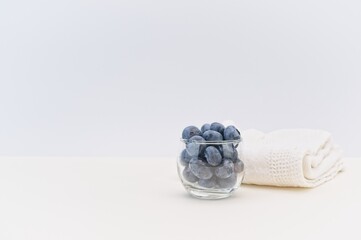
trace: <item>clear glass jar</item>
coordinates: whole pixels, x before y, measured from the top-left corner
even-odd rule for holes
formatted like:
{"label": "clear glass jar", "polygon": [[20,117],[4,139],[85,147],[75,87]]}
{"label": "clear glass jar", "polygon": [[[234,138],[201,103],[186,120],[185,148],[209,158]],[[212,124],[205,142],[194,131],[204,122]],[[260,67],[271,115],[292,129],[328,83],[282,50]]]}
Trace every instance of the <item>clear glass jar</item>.
{"label": "clear glass jar", "polygon": [[203,199],[219,199],[228,197],[240,186],[244,176],[244,163],[239,159],[237,148],[241,141],[241,140],[204,141],[192,141],[181,139],[182,145],[182,149],[178,158],[177,161],[178,174],[184,187],[192,196]]}

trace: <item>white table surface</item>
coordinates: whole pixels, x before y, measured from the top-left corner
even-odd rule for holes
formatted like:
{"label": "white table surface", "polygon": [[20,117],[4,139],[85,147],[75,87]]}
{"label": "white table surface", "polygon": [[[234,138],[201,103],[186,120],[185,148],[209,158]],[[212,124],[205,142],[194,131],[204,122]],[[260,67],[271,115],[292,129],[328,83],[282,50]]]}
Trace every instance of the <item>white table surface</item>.
{"label": "white table surface", "polygon": [[361,213],[361,158],[346,159],[346,171],[338,175],[334,180],[314,189],[303,189],[249,186],[243,185],[231,198],[220,200],[201,200],[193,198],[186,193],[178,178],[174,159],[143,159],[44,157],[38,158],[0,157],[0,240],[22,239],[31,240],[74,239],[78,240],[109,239],[155,239],[159,240],[198,239],[361,239],[360,221]]}

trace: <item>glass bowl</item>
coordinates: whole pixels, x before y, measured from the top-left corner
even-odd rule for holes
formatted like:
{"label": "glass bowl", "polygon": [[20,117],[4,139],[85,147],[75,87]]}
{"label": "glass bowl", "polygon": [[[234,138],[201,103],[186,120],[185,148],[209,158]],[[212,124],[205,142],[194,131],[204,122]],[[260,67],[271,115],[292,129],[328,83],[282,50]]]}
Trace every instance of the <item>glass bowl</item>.
{"label": "glass bowl", "polygon": [[244,176],[244,163],[239,159],[237,147],[241,142],[241,140],[204,141],[192,141],[181,139],[181,151],[177,161],[178,174],[184,187],[192,196],[203,199],[219,199],[228,197],[240,186]]}

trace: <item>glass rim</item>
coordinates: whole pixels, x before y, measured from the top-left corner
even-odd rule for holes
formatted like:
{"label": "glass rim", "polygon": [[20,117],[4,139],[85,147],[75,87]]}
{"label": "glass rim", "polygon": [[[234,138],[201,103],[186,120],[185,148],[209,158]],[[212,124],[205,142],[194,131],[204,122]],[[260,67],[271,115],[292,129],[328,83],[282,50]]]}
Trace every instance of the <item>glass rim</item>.
{"label": "glass rim", "polygon": [[193,141],[189,141],[189,139],[186,139],[180,138],[180,141],[186,144],[191,142],[194,143],[202,145],[211,144],[225,144],[229,143],[238,144],[242,141],[242,138],[234,140],[226,140],[210,141],[202,141],[202,142],[194,140]]}

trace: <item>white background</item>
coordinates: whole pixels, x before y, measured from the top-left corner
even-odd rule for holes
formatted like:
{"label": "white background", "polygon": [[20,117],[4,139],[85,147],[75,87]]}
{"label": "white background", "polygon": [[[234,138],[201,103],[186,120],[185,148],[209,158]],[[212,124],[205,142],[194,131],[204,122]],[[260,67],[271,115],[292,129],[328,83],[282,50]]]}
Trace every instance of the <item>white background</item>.
{"label": "white background", "polygon": [[360,94],[361,66],[361,2],[356,0],[322,1],[204,1],[194,0],[172,1],[67,0],[59,1],[19,1],[1,0],[0,5],[0,155],[98,155],[133,156],[175,156],[178,149],[178,140],[183,127],[190,124],[198,125],[208,121],[235,120],[241,129],[256,128],[266,131],[281,128],[305,127],[326,129],[332,133],[335,139],[344,149],[347,156],[360,156],[359,144],[361,132]]}

